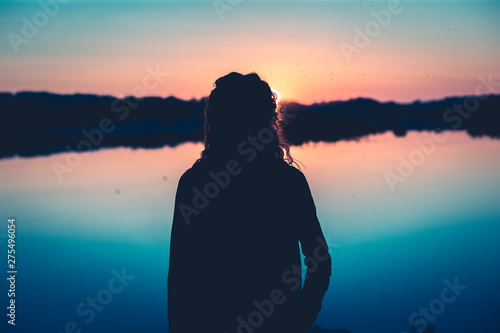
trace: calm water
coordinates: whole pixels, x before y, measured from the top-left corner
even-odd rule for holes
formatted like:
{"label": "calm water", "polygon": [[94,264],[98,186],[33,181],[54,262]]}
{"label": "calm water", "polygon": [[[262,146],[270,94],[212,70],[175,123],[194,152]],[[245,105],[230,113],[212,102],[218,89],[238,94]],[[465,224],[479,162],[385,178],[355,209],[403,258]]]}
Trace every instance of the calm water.
{"label": "calm water", "polygon": [[[500,332],[500,140],[472,139],[462,132],[450,133],[429,155],[417,154],[418,143],[433,138],[430,132],[412,132],[404,138],[396,138],[391,134],[370,136],[357,142],[318,143],[292,148],[293,155],[304,164],[303,170],[309,180],[321,222],[333,256],[333,276],[317,324],[326,328],[345,328],[354,333],[410,331],[409,317],[419,326],[426,321],[435,326],[437,332]],[[199,155],[201,144],[188,143],[177,147],[150,150],[110,149],[82,154],[81,164],[64,174],[60,183],[53,169],[53,162],[65,163],[68,154],[58,154],[47,157],[0,159],[0,209],[3,219],[0,237],[2,253],[6,250],[7,217],[14,216],[17,220],[17,321],[15,332],[60,332],[71,331],[75,325],[84,332],[167,332],[167,291],[166,287],[173,200],[178,179]],[[402,159],[411,158],[418,164],[399,179],[392,191],[384,176],[386,172],[398,173]],[[445,289],[448,283],[468,286],[454,292]],[[2,309],[6,304],[6,279],[2,278]],[[97,297],[103,305],[92,306],[92,299]],[[128,278],[117,280],[124,269]],[[2,314],[2,327],[6,327],[6,315]],[[6,262],[3,262],[2,277],[6,274]]]}

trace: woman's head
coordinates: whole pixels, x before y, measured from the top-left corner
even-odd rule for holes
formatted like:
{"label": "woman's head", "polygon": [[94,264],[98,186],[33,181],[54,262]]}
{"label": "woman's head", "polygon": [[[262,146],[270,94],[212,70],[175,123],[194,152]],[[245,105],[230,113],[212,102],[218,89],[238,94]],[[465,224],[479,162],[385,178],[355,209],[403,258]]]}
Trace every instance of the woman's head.
{"label": "woman's head", "polygon": [[253,144],[249,140],[249,136],[257,138],[258,154],[270,156],[283,160],[289,164],[293,164],[293,160],[289,153],[289,148],[283,137],[283,114],[281,109],[277,104],[277,95],[272,91],[267,82],[263,81],[255,72],[245,75],[233,72],[216,80],[215,87],[210,94],[205,112],[205,149],[202,153],[201,159],[213,157],[217,158],[238,154],[238,147],[244,148]]}

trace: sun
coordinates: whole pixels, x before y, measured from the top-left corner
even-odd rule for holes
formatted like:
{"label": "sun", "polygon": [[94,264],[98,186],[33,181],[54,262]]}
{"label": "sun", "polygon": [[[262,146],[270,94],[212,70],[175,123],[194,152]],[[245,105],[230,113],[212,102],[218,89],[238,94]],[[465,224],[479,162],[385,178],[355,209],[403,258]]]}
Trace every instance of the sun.
{"label": "sun", "polygon": [[273,89],[271,89],[273,93],[275,93],[277,97],[276,102],[278,103],[280,100],[281,99],[280,94],[277,90],[272,88]]}

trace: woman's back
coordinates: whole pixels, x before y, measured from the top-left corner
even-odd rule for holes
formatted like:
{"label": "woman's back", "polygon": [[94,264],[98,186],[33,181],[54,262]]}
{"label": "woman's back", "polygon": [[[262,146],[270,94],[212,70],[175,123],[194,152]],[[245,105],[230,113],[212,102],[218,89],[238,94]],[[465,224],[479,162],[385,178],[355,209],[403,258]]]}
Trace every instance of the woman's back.
{"label": "woman's back", "polygon": [[[179,184],[172,238],[169,289],[170,321],[177,312],[185,322],[179,322],[180,326],[193,325],[189,330],[178,330],[184,332],[194,332],[199,329],[224,332],[273,332],[298,328],[294,320],[307,315],[300,307],[301,283],[299,239],[309,247],[312,258],[317,247],[324,261],[322,270],[314,272],[317,277],[315,284],[319,294],[311,298],[311,311],[316,311],[327,288],[330,272],[330,260],[306,180],[300,171],[278,160],[256,161],[249,163],[239,163],[231,174],[223,166],[214,169],[215,165],[199,162],[184,174]],[[188,310],[176,312],[179,305],[185,301]],[[185,203],[186,207],[180,208],[181,203]],[[314,322],[302,325],[311,326]]]}

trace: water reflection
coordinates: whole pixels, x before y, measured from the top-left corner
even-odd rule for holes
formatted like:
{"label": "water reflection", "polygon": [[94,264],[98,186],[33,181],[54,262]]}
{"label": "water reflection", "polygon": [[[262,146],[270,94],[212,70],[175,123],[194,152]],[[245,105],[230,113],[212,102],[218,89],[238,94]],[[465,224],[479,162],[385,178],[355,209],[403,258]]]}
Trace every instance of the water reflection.
{"label": "water reflection", "polygon": [[[500,229],[499,189],[500,141],[488,139],[471,139],[466,133],[454,132],[441,144],[392,191],[384,176],[385,171],[397,172],[401,156],[407,159],[418,146],[416,142],[430,138],[430,132],[410,132],[405,138],[397,138],[390,134],[369,136],[357,142],[313,143],[291,149],[294,156],[304,164],[303,170],[309,181],[326,237],[333,251],[333,272],[332,281],[317,323],[320,327],[346,328],[353,332],[380,331],[410,331],[409,317],[415,312],[414,320],[426,320],[418,311],[440,297],[444,280],[456,279],[469,287],[441,312],[426,322],[439,331],[465,330],[492,331],[500,329],[496,316],[500,310],[500,264],[497,258],[500,248],[497,239]],[[177,147],[147,150],[111,149],[82,154],[82,163],[59,182],[52,168],[52,162],[66,158],[63,153],[47,157],[3,159],[0,163],[0,209],[5,216],[16,216],[18,223],[18,261],[23,273],[19,275],[19,328],[59,332],[72,319],[84,330],[93,332],[166,330],[166,279],[169,238],[175,189],[180,175],[194,162],[202,148],[201,144],[187,143]],[[108,283],[111,270],[125,268],[137,278],[89,324],[75,310],[79,303],[94,295]],[[2,248],[7,244],[0,238]]]}

